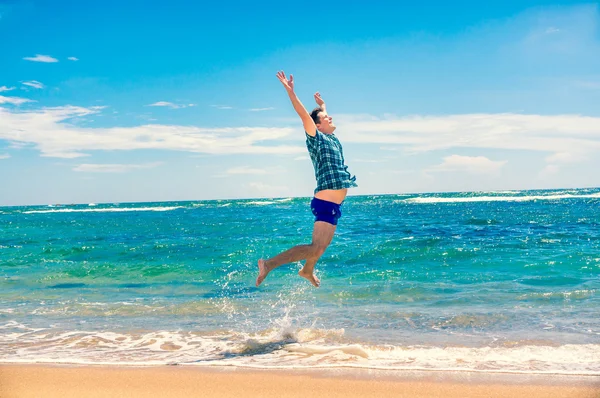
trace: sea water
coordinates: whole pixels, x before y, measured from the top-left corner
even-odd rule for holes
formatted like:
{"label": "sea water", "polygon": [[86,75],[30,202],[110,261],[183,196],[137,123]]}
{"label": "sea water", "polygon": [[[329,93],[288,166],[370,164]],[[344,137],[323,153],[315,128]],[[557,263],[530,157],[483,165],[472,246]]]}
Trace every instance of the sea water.
{"label": "sea water", "polygon": [[254,287],[258,259],[271,257],[292,246],[310,242],[313,224],[308,198],[0,207],[0,363],[66,363],[143,365],[166,364],[276,368],[350,367],[395,370],[442,370],[600,375],[600,189],[568,190],[418,194],[347,197],[334,240],[315,268],[323,284],[318,289],[296,274],[301,263],[285,265],[273,271],[259,288]]}

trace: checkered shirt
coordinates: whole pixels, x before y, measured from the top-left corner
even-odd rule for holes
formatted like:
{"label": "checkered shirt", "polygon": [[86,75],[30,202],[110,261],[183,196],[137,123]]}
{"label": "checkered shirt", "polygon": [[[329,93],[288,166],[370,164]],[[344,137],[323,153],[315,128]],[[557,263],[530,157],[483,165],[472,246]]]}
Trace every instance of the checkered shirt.
{"label": "checkered shirt", "polygon": [[342,145],[334,134],[325,134],[318,131],[314,137],[306,134],[306,144],[314,167],[317,184],[315,193],[323,190],[330,189],[334,190],[353,187],[357,187],[356,177],[350,174],[347,167],[344,163],[344,159]]}

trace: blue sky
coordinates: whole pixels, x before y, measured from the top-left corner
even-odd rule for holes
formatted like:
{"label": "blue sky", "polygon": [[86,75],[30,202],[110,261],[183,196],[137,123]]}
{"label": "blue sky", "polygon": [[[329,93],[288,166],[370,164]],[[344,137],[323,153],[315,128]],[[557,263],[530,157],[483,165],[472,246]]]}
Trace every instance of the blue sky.
{"label": "blue sky", "polygon": [[294,74],[298,93],[307,108],[313,108],[312,93],[320,91],[336,124],[350,170],[360,184],[351,194],[500,190],[600,186],[600,11],[599,4],[543,1],[459,2],[357,2],[307,3],[308,7],[278,2],[150,2],[0,1],[0,36],[9,40],[0,40],[0,205],[217,199],[230,198],[311,196],[315,183],[301,125],[274,73],[281,69]]}

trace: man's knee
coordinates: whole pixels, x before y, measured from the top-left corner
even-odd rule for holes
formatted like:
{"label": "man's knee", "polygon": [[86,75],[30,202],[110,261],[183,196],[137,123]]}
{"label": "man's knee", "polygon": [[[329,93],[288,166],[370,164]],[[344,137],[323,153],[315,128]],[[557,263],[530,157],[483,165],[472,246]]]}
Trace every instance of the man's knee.
{"label": "man's knee", "polygon": [[315,258],[319,258],[323,255],[326,250],[327,246],[315,244],[313,244],[313,257]]}

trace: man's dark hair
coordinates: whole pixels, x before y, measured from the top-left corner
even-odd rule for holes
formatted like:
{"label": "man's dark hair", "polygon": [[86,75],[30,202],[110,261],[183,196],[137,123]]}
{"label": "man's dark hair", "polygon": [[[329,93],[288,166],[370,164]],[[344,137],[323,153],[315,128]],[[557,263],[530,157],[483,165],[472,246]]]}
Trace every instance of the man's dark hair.
{"label": "man's dark hair", "polygon": [[315,124],[320,124],[320,120],[319,113],[324,111],[319,107],[314,108],[310,114],[310,115],[313,120]]}

